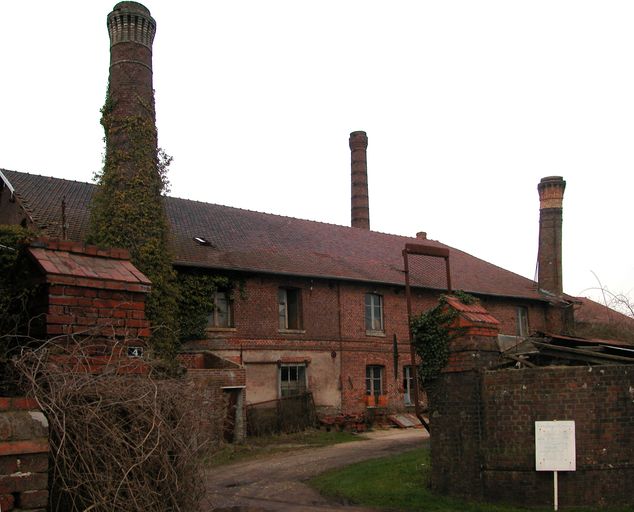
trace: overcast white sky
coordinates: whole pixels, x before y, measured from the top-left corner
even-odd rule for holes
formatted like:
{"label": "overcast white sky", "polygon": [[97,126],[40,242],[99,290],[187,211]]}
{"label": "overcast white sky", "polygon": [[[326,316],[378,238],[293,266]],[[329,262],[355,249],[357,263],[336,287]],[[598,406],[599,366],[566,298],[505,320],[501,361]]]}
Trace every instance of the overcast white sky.
{"label": "overcast white sky", "polygon": [[[368,163],[371,228],[378,231],[413,236],[417,231],[527,277],[534,278],[539,218],[537,184],[542,177],[561,174],[568,183],[564,200],[564,288],[572,295],[590,295],[597,283],[593,271],[612,292],[634,294],[634,241],[631,227],[634,150],[634,1],[470,1],[279,0],[187,1],[146,0],[158,27],[154,47],[154,78],[160,146],[175,158],[169,173],[174,196],[343,225],[350,224],[350,131],[365,130],[369,136]],[[107,84],[109,52],[106,18],[116,1],[84,0],[14,2],[2,0],[0,15],[0,167],[88,182],[101,166],[103,133],[99,120]]]}

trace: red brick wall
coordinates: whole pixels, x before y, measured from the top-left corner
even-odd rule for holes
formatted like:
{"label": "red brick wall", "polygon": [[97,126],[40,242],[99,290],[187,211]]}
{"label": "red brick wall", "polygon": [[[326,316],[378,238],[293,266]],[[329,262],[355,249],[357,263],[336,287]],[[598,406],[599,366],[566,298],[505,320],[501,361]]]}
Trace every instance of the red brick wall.
{"label": "red brick wall", "polygon": [[[246,284],[246,297],[242,298],[238,292],[234,303],[235,328],[237,332],[234,336],[263,339],[286,339],[290,337],[312,339],[329,339],[338,338],[339,321],[338,316],[337,285],[324,280],[317,280],[293,278],[283,278],[265,276],[249,279]],[[281,287],[297,288],[301,290],[302,318],[302,333],[284,334],[279,332],[278,315],[278,290]],[[231,333],[226,336],[232,337]]]}
{"label": "red brick wall", "polygon": [[[127,276],[119,273],[117,264],[129,263],[129,252],[118,248],[105,249],[65,240],[40,239],[33,242],[33,251],[45,249],[47,254],[78,255],[102,269],[105,261],[109,266],[108,278],[87,277],[86,269],[73,270],[72,263],[67,263],[63,273],[49,272],[45,266],[40,269],[42,276],[41,280],[46,284],[45,298],[46,310],[46,335],[50,337],[68,334],[115,338],[143,338],[149,336],[149,322],[145,316],[145,301],[150,288],[148,281],[133,281],[125,280]],[[38,252],[34,257],[41,266],[48,256]]]}
{"label": "red brick wall", "polygon": [[16,397],[11,398],[0,398],[0,507],[2,511],[17,510],[45,512],[48,502],[48,425],[44,416],[38,408],[34,400]]}
{"label": "red brick wall", "polygon": [[495,501],[504,501],[527,505],[548,505],[552,503],[552,473],[535,471],[534,421],[574,420],[576,425],[577,472],[560,472],[559,479],[560,506],[592,506],[634,504],[630,483],[634,477],[634,374],[632,366],[605,366],[601,367],[554,367],[445,374],[439,380],[432,395],[431,421],[432,429],[432,460],[435,469],[432,476],[432,486],[437,491]]}
{"label": "red brick wall", "polygon": [[120,291],[99,288],[99,283],[95,282],[91,287],[84,286],[73,278],[69,278],[65,283],[51,284],[48,289],[49,304],[46,318],[48,335],[53,336],[63,334],[84,334],[94,336],[135,338],[149,336],[149,323],[145,317],[145,293],[140,292]]}
{"label": "red brick wall", "polygon": [[[227,416],[228,392],[239,393],[240,397],[238,401],[234,429],[234,436],[232,441],[241,441],[246,435],[246,403],[244,395],[244,390],[239,388],[246,385],[246,373],[243,367],[231,370],[223,369],[197,369],[189,368],[186,378],[198,405],[196,413],[199,417],[199,421],[203,435],[201,442],[209,442],[215,440],[221,440]],[[233,386],[234,390],[222,389]]]}
{"label": "red brick wall", "polygon": [[[269,360],[268,354],[275,355],[274,359],[289,357],[317,359],[314,352],[336,353],[335,362],[340,365],[339,387],[342,398],[329,404],[321,399],[320,405],[341,408],[347,412],[363,412],[365,408],[365,367],[373,363],[384,366],[385,386],[389,407],[403,409],[402,379],[404,366],[410,364],[406,300],[404,287],[386,286],[319,279],[295,278],[271,275],[246,278],[244,294],[236,293],[234,304],[234,329],[208,330],[207,339],[189,343],[189,347],[218,351],[223,357],[238,361],[242,353],[252,359],[254,350],[264,354],[260,359]],[[527,306],[532,329],[545,330],[545,307],[538,303],[491,298],[482,301],[501,322],[500,333],[514,335],[516,331],[517,305]],[[303,323],[301,332],[279,332],[277,294],[280,286],[301,289]],[[383,297],[384,315],[384,336],[369,336],[365,328],[365,293],[378,293]],[[415,315],[437,305],[439,292],[415,289],[412,294],[412,310]],[[394,334],[397,338],[398,368],[394,378]],[[277,394],[277,382],[270,381],[270,397]]]}
{"label": "red brick wall", "polygon": [[[539,332],[562,333],[564,329],[563,321],[560,309],[545,303],[539,303],[518,299],[505,299],[484,297],[481,300],[482,305],[500,322],[500,333],[507,335],[516,335],[517,315],[517,308],[521,306],[526,307],[528,311],[529,332]],[[551,314],[554,309],[556,314]]]}
{"label": "red brick wall", "polygon": [[362,413],[367,410],[366,401],[366,366],[371,365],[376,365],[384,367],[383,374],[383,386],[384,394],[387,398],[386,411],[403,410],[405,406],[402,386],[403,382],[403,367],[410,364],[409,345],[399,344],[398,349],[398,362],[395,376],[394,354],[392,346],[376,348],[369,346],[358,345],[343,352],[341,393],[342,401],[342,410],[348,413]]}
{"label": "red brick wall", "polygon": [[[222,337],[233,338],[284,339],[278,328],[277,291],[280,287],[295,287],[301,289],[304,338],[314,340],[350,339],[376,341],[376,338],[366,335],[364,319],[365,293],[377,293],[383,297],[385,334],[391,339],[395,333],[400,341],[408,338],[406,300],[404,287],[385,286],[313,279],[286,278],[271,275],[247,279],[245,287],[246,297],[241,298],[238,293],[234,303],[235,333],[221,333]],[[518,306],[528,307],[530,329],[537,331],[559,332],[561,326],[549,324],[547,318],[548,305],[519,299],[482,298],[482,303],[500,322],[500,334],[516,335],[516,318]],[[414,290],[412,294],[412,312],[416,315],[436,305],[440,292],[425,290]]]}

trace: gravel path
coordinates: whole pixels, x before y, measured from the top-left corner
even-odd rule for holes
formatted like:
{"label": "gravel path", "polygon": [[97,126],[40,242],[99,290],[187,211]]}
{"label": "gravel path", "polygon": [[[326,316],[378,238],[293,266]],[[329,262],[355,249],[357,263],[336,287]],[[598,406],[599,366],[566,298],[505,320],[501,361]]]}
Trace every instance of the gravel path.
{"label": "gravel path", "polygon": [[367,512],[371,509],[334,503],[323,497],[303,482],[327,470],[344,466],[361,461],[395,454],[418,447],[429,438],[425,430],[413,429],[391,429],[367,433],[368,440],[345,443],[319,448],[302,449],[294,453],[283,453],[260,459],[233,464],[210,469],[206,475],[206,506],[203,510],[227,512],[300,511],[311,512],[339,510],[350,512]]}

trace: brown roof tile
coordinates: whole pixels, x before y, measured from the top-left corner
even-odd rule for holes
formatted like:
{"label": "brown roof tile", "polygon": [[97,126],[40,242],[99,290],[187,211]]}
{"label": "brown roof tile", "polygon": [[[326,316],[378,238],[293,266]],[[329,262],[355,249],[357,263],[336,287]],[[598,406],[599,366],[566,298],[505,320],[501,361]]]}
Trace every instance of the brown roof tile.
{"label": "brown roof tile", "polygon": [[[421,243],[418,239],[252,211],[176,198],[167,197],[165,201],[166,211],[171,224],[172,242],[177,264],[211,268],[341,279],[400,285],[404,283],[402,249],[406,243]],[[73,240],[83,240],[86,234],[90,202],[96,185],[6,170],[1,170],[15,190],[18,199],[46,235],[59,237],[61,233],[61,200],[66,197],[67,237]],[[543,300],[535,282],[436,241],[425,240],[425,244],[450,249],[453,288],[475,293]],[[416,256],[410,257],[411,285],[442,290],[446,288],[444,262],[436,258]],[[204,237],[210,244],[201,246],[193,237]]]}
{"label": "brown roof tile", "polygon": [[483,323],[495,325],[499,325],[501,323],[487,311],[483,306],[478,303],[468,304],[463,303],[458,297],[452,296],[445,296],[447,304],[457,311],[461,316],[475,323]]}
{"label": "brown roof tile", "polygon": [[147,285],[151,282],[135,268],[133,272],[131,262],[117,259],[113,260],[101,257],[73,253],[61,250],[53,250],[37,247],[30,247],[29,251],[48,276],[71,276],[75,278],[86,278]]}

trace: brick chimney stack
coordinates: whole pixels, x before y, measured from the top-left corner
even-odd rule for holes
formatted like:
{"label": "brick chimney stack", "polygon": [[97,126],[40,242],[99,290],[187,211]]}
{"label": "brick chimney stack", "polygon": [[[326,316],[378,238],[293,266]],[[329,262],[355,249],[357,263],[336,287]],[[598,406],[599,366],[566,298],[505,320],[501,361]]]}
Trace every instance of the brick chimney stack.
{"label": "brick chimney stack", "polygon": [[113,117],[120,118],[135,116],[148,120],[155,121],[152,61],[152,46],[156,29],[156,23],[148,9],[139,3],[131,1],[124,1],[116,4],[107,18],[107,23],[110,40],[110,58],[109,91]]}
{"label": "brick chimney stack", "polygon": [[367,170],[367,153],[368,139],[365,131],[355,131],[350,134],[349,143],[351,151],[351,226],[360,228],[370,230],[369,205]]}
{"label": "brick chimney stack", "polygon": [[566,183],[561,176],[550,176],[542,179],[538,185],[538,190],[540,201],[540,216],[538,262],[538,284],[539,288],[558,295],[563,294],[562,267],[562,237],[563,199]]}

